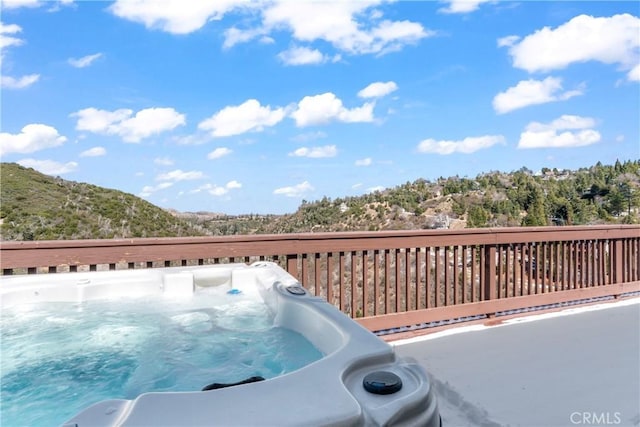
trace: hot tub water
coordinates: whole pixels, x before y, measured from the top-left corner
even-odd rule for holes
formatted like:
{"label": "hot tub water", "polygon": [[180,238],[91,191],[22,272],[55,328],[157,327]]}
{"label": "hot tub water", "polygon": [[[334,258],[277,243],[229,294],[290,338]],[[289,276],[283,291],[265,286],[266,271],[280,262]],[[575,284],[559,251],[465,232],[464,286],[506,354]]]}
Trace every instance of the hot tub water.
{"label": "hot tub water", "polygon": [[323,356],[312,344],[301,335],[288,329],[274,326],[273,315],[261,299],[240,294],[229,294],[205,290],[193,297],[176,299],[159,296],[86,301],[79,303],[56,302],[18,305],[1,310],[1,407],[0,424],[5,427],[16,426],[60,425],[71,416],[91,404],[108,399],[133,399],[142,393],[153,391],[196,391],[213,382],[232,383],[254,376],[272,378],[294,371],[319,359]]}

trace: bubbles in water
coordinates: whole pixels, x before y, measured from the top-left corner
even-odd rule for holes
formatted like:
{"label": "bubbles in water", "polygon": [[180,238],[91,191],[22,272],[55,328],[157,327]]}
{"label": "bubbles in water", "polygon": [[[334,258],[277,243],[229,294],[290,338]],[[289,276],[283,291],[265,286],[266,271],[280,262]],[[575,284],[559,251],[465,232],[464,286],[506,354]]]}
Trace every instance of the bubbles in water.
{"label": "bubbles in water", "polygon": [[65,325],[70,325],[79,322],[79,320],[77,319],[53,316],[47,316],[45,320],[50,323],[52,324]]}
{"label": "bubbles in water", "polygon": [[204,332],[209,331],[213,329],[213,324],[211,320],[211,316],[208,314],[200,311],[198,312],[194,312],[175,315],[171,316],[171,320],[175,322],[183,328],[187,332]]}
{"label": "bubbles in water", "polygon": [[219,307],[219,314],[216,320],[216,324],[222,328],[233,331],[262,331],[270,328],[273,324],[273,320],[266,305],[249,300],[242,300],[234,304],[229,304],[225,306]]}
{"label": "bubbles in water", "polygon": [[84,342],[89,346],[95,348],[131,349],[139,345],[145,338],[145,332],[152,328],[144,328],[136,326],[122,326],[102,325],[91,331],[88,339]]}
{"label": "bubbles in water", "polygon": [[272,313],[261,301],[242,294],[230,295],[210,292],[201,294],[190,300],[171,301],[160,297],[131,300],[94,301],[83,303],[54,303],[16,307],[1,312],[1,337],[2,341],[0,410],[3,426],[24,425],[59,425],[88,405],[107,399],[133,399],[142,393],[152,391],[196,391],[213,382],[235,382],[257,375],[270,378],[299,369],[323,356],[306,339],[290,330],[274,327]]}

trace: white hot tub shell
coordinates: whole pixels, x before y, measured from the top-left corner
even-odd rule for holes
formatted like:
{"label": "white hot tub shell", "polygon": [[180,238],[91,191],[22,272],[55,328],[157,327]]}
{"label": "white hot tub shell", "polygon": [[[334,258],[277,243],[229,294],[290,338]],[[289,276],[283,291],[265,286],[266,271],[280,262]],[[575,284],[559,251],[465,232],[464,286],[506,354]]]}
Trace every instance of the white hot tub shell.
{"label": "white hot tub shell", "polygon": [[239,264],[83,273],[63,273],[48,275],[13,276],[0,278],[1,308],[23,303],[65,301],[77,302],[114,297],[140,297],[162,294],[170,297],[191,296],[203,287],[222,286],[248,294],[259,295],[274,313],[276,326],[290,329],[301,334],[323,353],[323,358],[294,372],[263,381],[206,391],[182,392],[147,392],[132,400],[116,399],[103,401],[90,406],[67,421],[65,427],[106,426],[258,426],[440,426],[440,418],[433,389],[425,370],[412,360],[397,358],[392,347],[342,313],[323,299],[311,295],[301,287],[295,278],[274,263],[260,262],[251,265]]}

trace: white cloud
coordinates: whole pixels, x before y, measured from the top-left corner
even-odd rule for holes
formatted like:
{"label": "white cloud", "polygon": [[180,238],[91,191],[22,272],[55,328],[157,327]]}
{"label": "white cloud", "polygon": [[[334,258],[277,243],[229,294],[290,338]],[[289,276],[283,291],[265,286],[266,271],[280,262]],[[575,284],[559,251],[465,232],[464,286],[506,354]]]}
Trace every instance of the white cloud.
{"label": "white cloud", "polygon": [[609,17],[596,17],[585,15],[579,15],[554,29],[545,27],[527,36],[519,42],[512,45],[509,49],[509,53],[512,57],[514,67],[526,70],[530,72],[541,72],[562,69],[573,63],[596,61],[608,64],[618,64],[623,70],[628,70],[637,65],[640,58],[639,48],[640,44],[640,18],[627,14],[620,14]]}
{"label": "white cloud", "polygon": [[305,142],[318,139],[325,138],[328,136],[325,132],[319,131],[315,131],[317,132],[310,132],[299,134],[291,138],[292,141],[299,142]]}
{"label": "white cloud", "polygon": [[103,55],[102,53],[95,53],[97,54],[88,55],[77,59],[73,58],[68,59],[68,63],[74,67],[79,68],[83,68],[88,66],[92,64],[92,63]]}
{"label": "white cloud", "polygon": [[79,163],[73,162],[62,163],[51,160],[38,160],[29,158],[17,161],[17,163],[26,168],[32,168],[44,174],[48,175],[57,176],[73,172],[77,169]]}
{"label": "white cloud", "polygon": [[335,145],[328,145],[324,146],[312,147],[310,148],[306,147],[302,147],[295,150],[288,155],[290,156],[299,157],[318,158],[335,157],[337,154],[337,149]]}
{"label": "white cloud", "polygon": [[[224,34],[228,37],[224,44],[227,48],[241,42],[245,42],[259,36],[263,38],[272,31],[290,31],[294,40],[306,43],[321,41],[331,44],[335,49],[352,54],[382,54],[400,49],[409,44],[414,44],[423,38],[434,35],[417,22],[380,20],[383,12],[374,9],[369,15],[364,12],[383,1],[377,0],[323,2],[277,0],[263,4],[261,24],[254,28],[242,30],[236,28]],[[319,58],[317,53],[311,58],[317,62]],[[332,57],[334,61],[340,59],[340,55]]]}
{"label": "white cloud", "polygon": [[[4,59],[4,51],[9,47],[22,45],[25,42],[21,39],[13,36],[13,35],[21,32],[22,28],[15,24],[6,25],[0,21],[0,65]],[[39,74],[31,74],[20,77],[14,77],[3,74],[0,78],[0,87],[8,89],[22,89],[30,86],[39,80],[40,76]]]}
{"label": "white cloud", "polygon": [[550,123],[546,124],[535,122],[530,123],[527,127],[528,130],[539,131],[553,130],[570,129],[583,129],[593,127],[597,124],[594,118],[571,115],[562,115],[560,118],[556,119]]}
{"label": "white cloud", "polygon": [[223,157],[232,153],[232,150],[228,148],[224,147],[219,147],[211,151],[207,156],[207,158],[213,160],[213,159],[217,159]]}
{"label": "white cloud", "polygon": [[396,83],[392,81],[387,82],[376,82],[372,83],[357,93],[360,98],[376,98],[385,96],[393,92],[399,88]]}
{"label": "white cloud", "polygon": [[292,186],[283,187],[275,189],[273,192],[274,195],[283,195],[289,197],[301,197],[305,194],[309,192],[315,190],[307,180],[302,183]]}
{"label": "white cloud", "polygon": [[187,34],[200,29],[209,21],[222,19],[225,14],[235,9],[243,7],[248,8],[256,5],[244,0],[201,0],[193,2],[185,2],[181,0],[164,0],[160,3],[156,0],[118,0],[108,8],[115,15],[121,18],[144,24],[149,29],[156,29],[175,34]]}
{"label": "white cloud", "polygon": [[225,39],[223,43],[223,49],[229,49],[236,45],[236,44],[245,43],[257,38],[260,44],[274,44],[275,40],[271,37],[267,35],[268,30],[262,27],[247,29],[241,29],[236,27],[232,27],[224,31]]}
{"label": "white cloud", "polygon": [[434,153],[444,155],[455,153],[460,153],[469,154],[479,150],[489,148],[497,144],[505,144],[505,140],[503,136],[499,135],[485,135],[487,136],[475,137],[468,137],[460,141],[441,140],[427,139],[420,142],[417,148],[420,153]]}
{"label": "white cloud", "polygon": [[536,122],[529,123],[520,137],[518,148],[528,149],[529,148],[556,148],[577,147],[591,145],[601,141],[601,134],[592,128],[596,125],[596,121],[592,118],[572,115],[564,115],[548,124]]}
{"label": "white cloud", "polygon": [[221,137],[237,135],[251,131],[261,131],[266,127],[270,127],[275,125],[281,121],[285,116],[285,111],[282,107],[273,109],[269,106],[261,106],[257,100],[253,99],[249,99],[242,104],[237,106],[228,106],[216,113],[211,117],[199,123],[198,128],[207,131],[211,131],[211,135],[215,137]]}
{"label": "white cloud", "polygon": [[198,171],[184,171],[177,169],[164,174],[160,174],[156,177],[156,181],[169,181],[174,182],[190,180],[195,180],[202,179],[206,177],[202,172]]}
{"label": "white cloud", "polygon": [[55,12],[60,10],[62,6],[67,6],[73,4],[73,0],[0,0],[0,8],[4,10],[24,8],[37,8],[45,4],[53,6],[47,9],[47,12]]}
{"label": "white cloud", "polygon": [[591,145],[600,141],[601,137],[599,132],[591,129],[577,132],[565,132],[559,133],[553,130],[537,132],[526,131],[522,133],[519,141],[518,148],[560,148],[577,147]]}
{"label": "white cloud", "polygon": [[121,122],[132,115],[134,111],[127,109],[121,109],[114,111],[99,110],[94,108],[86,108],[70,115],[70,117],[79,117],[76,126],[76,130],[87,131],[94,133],[108,133],[109,128],[115,123]]}
{"label": "white cloud", "polygon": [[[160,3],[156,0],[118,0],[108,8],[116,16],[142,24],[151,29],[156,29],[175,34],[186,34],[199,30],[209,21],[220,20],[229,12],[247,12],[249,24],[247,28],[232,27],[226,30],[223,48],[228,49],[239,43],[244,43],[259,37],[261,43],[274,41],[268,34],[278,31],[290,31],[294,40],[307,43],[322,41],[329,43],[336,49],[353,54],[362,54],[369,53],[380,54],[400,49],[409,44],[413,44],[426,37],[433,36],[433,32],[426,30],[419,22],[382,20],[382,11],[375,9],[370,14],[364,13],[384,0],[372,0],[321,2],[280,0],[270,1],[222,0],[202,0],[195,2],[185,2],[181,0],[164,0]],[[252,26],[251,21],[255,16],[261,21]],[[260,14],[255,13],[254,9],[260,9]]]}
{"label": "white cloud", "polygon": [[207,133],[201,132],[196,134],[177,136],[172,137],[172,140],[176,142],[179,145],[200,145],[206,143],[210,141],[212,137]]}
{"label": "white cloud", "polygon": [[[62,5],[63,6],[69,6],[74,4],[74,0],[56,0],[53,2],[53,6],[48,9],[47,12],[56,12],[60,10]],[[50,1],[47,3],[51,3]]]}
{"label": "white cloud", "polygon": [[263,12],[263,25],[270,29],[289,29],[296,40],[307,42],[322,40],[332,44],[336,49],[353,54],[378,53],[393,46],[400,47],[407,44],[414,43],[421,39],[430,35],[419,23],[404,21],[383,21],[374,26],[356,20],[356,16],[363,17],[365,11],[380,1],[364,1],[354,2],[301,2],[279,1],[274,3]]}
{"label": "white cloud", "polygon": [[355,166],[370,166],[372,163],[372,159],[368,157],[367,158],[355,160]]}
{"label": "white cloud", "polygon": [[154,164],[162,166],[170,166],[174,164],[174,162],[171,158],[167,157],[158,157],[153,160]]}
{"label": "white cloud", "polygon": [[235,180],[231,180],[233,181],[229,181],[225,186],[229,189],[234,189],[241,188],[242,186],[242,184]]}
{"label": "white cloud", "polygon": [[640,81],[640,64],[638,64],[628,72],[627,77],[629,81]]}
{"label": "white cloud", "polygon": [[203,191],[208,193],[213,196],[219,197],[228,194],[230,190],[242,188],[242,184],[235,180],[227,182],[224,186],[220,186],[213,184],[206,184],[201,186],[194,190],[190,191],[190,193],[199,193]]}
{"label": "white cloud", "polygon": [[40,74],[30,74],[19,78],[15,78],[10,76],[1,75],[0,83],[2,88],[13,89],[20,89],[25,88],[30,86],[39,80]]}
{"label": "white cloud", "polygon": [[278,58],[286,65],[293,65],[291,66],[318,64],[323,63],[329,60],[329,58],[316,49],[312,49],[305,47],[298,47],[294,46],[285,51],[279,53]]}
{"label": "white cloud", "polygon": [[454,14],[469,13],[477,10],[482,3],[486,3],[493,0],[444,0],[448,5],[447,7],[441,8],[438,10],[443,13]]}
{"label": "white cloud", "polygon": [[171,130],[185,124],[185,115],[177,112],[172,108],[151,108],[140,110],[132,117],[133,111],[129,109],[120,109],[113,111],[100,110],[93,108],[86,108],[70,115],[78,118],[76,129],[107,135],[118,135],[126,142],[136,143],[147,137]]}
{"label": "white cloud", "polygon": [[494,97],[493,104],[494,110],[499,114],[503,114],[511,111],[529,106],[570,99],[572,97],[584,94],[582,90],[578,89],[570,91],[562,92],[562,78],[548,77],[541,81],[530,79],[525,81],[521,81],[515,86],[508,89],[504,92],[499,93]]}
{"label": "white cloud", "polygon": [[298,127],[303,127],[313,125],[325,124],[335,120],[349,123],[358,122],[373,122],[373,111],[374,103],[365,103],[363,106],[350,109],[345,108],[341,100],[332,93],[328,92],[320,95],[310,96],[306,96],[298,103],[297,108],[291,115]]}
{"label": "white cloud", "polygon": [[162,182],[155,186],[144,186],[142,190],[138,195],[140,197],[147,197],[156,192],[167,188],[169,188],[174,185],[173,184],[172,182]]}
{"label": "white cloud", "polygon": [[1,7],[5,9],[15,9],[23,7],[33,8],[38,7],[42,4],[39,0],[2,0]]}
{"label": "white cloud", "polygon": [[210,192],[208,193],[214,196],[220,196],[225,195],[228,191],[226,188],[217,186],[214,185],[206,191]]}
{"label": "white cloud", "polygon": [[177,112],[172,108],[148,108],[137,112],[135,116],[122,121],[116,125],[116,132],[123,137],[123,140],[127,142],[137,142],[152,135],[168,131],[185,124],[185,115]]}
{"label": "white cloud", "polygon": [[23,40],[15,37],[6,35],[7,34],[16,34],[22,31],[21,27],[15,24],[10,24],[8,25],[0,22],[0,50],[8,47],[15,46],[21,46],[24,42]]}
{"label": "white cloud", "polygon": [[[215,195],[220,195],[227,194],[230,190],[234,189],[238,189],[242,187],[242,184],[237,181],[233,180],[234,181],[230,181],[223,187],[214,187],[214,188],[210,193],[210,194]],[[222,188],[222,191],[218,190],[218,189]]]}
{"label": "white cloud", "polygon": [[98,157],[106,155],[106,149],[102,147],[98,146],[84,151],[80,153],[80,157]]}
{"label": "white cloud", "polygon": [[516,42],[520,40],[520,37],[516,35],[512,35],[504,37],[498,39],[497,42],[497,46],[500,47],[509,47],[513,46]]}
{"label": "white cloud", "polygon": [[[243,30],[236,27],[232,27],[224,31],[225,39],[223,45],[223,49],[228,49],[240,43],[244,43],[249,41],[257,37],[265,35],[265,30],[261,28],[252,29],[248,30]],[[267,38],[274,42],[274,40],[267,37],[263,37],[263,39]],[[262,43],[269,43],[269,41],[262,41]]]}
{"label": "white cloud", "polygon": [[259,41],[261,44],[274,44],[275,42],[275,41],[272,37],[266,36],[264,36],[260,38]]}
{"label": "white cloud", "polygon": [[11,153],[30,153],[44,149],[58,146],[63,144],[67,139],[66,137],[59,135],[58,131],[53,127],[42,124],[28,124],[22,128],[21,133],[17,134],[4,133],[0,133],[0,154],[4,155]]}
{"label": "white cloud", "polygon": [[174,185],[173,184],[172,182],[161,182],[163,183],[159,183],[155,188],[159,190],[169,188]]}
{"label": "white cloud", "polygon": [[369,18],[372,20],[377,20],[381,19],[384,15],[382,11],[379,9],[374,9],[370,11]]}
{"label": "white cloud", "polygon": [[48,9],[49,12],[57,11],[61,5],[68,5],[73,4],[73,0],[1,0],[0,2],[2,9],[34,8],[37,8],[44,4],[55,4],[52,8]]}
{"label": "white cloud", "polygon": [[407,21],[395,21],[383,20],[378,27],[371,31],[374,41],[371,45],[368,50],[364,50],[363,53],[375,53],[379,56],[387,53],[401,50],[406,44],[416,44],[421,38],[433,36],[437,33],[430,31],[426,31],[419,23]]}

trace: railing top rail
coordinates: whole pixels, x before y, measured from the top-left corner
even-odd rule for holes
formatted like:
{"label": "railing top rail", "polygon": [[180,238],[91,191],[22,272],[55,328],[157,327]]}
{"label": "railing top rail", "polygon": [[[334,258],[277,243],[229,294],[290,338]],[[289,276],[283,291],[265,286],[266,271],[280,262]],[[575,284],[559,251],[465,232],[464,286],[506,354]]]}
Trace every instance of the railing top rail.
{"label": "railing top rail", "polygon": [[[0,241],[0,250],[12,250],[30,248],[75,248],[98,247],[201,244],[210,242],[221,243],[303,241],[307,242],[314,241],[385,240],[399,238],[426,238],[428,245],[432,242],[450,244],[465,241],[470,244],[504,243],[549,241],[603,239],[633,236],[634,230],[640,238],[640,225],[591,225],[589,226],[532,227],[483,228],[451,230],[403,230],[303,233],[239,235],[227,236],[173,237],[114,239],[54,240],[32,241]],[[449,238],[456,241],[449,243]]]}
{"label": "railing top rail", "polygon": [[201,237],[110,239],[100,240],[73,240],[2,242],[0,246],[0,268],[5,269],[42,266],[107,264],[112,263],[162,261],[182,259],[189,260],[208,258],[286,255],[374,250],[390,250],[406,248],[508,244],[525,244],[535,242],[587,241],[640,237],[640,226],[607,225],[603,226],[501,228],[451,230],[419,230],[363,232],[311,233]]}

